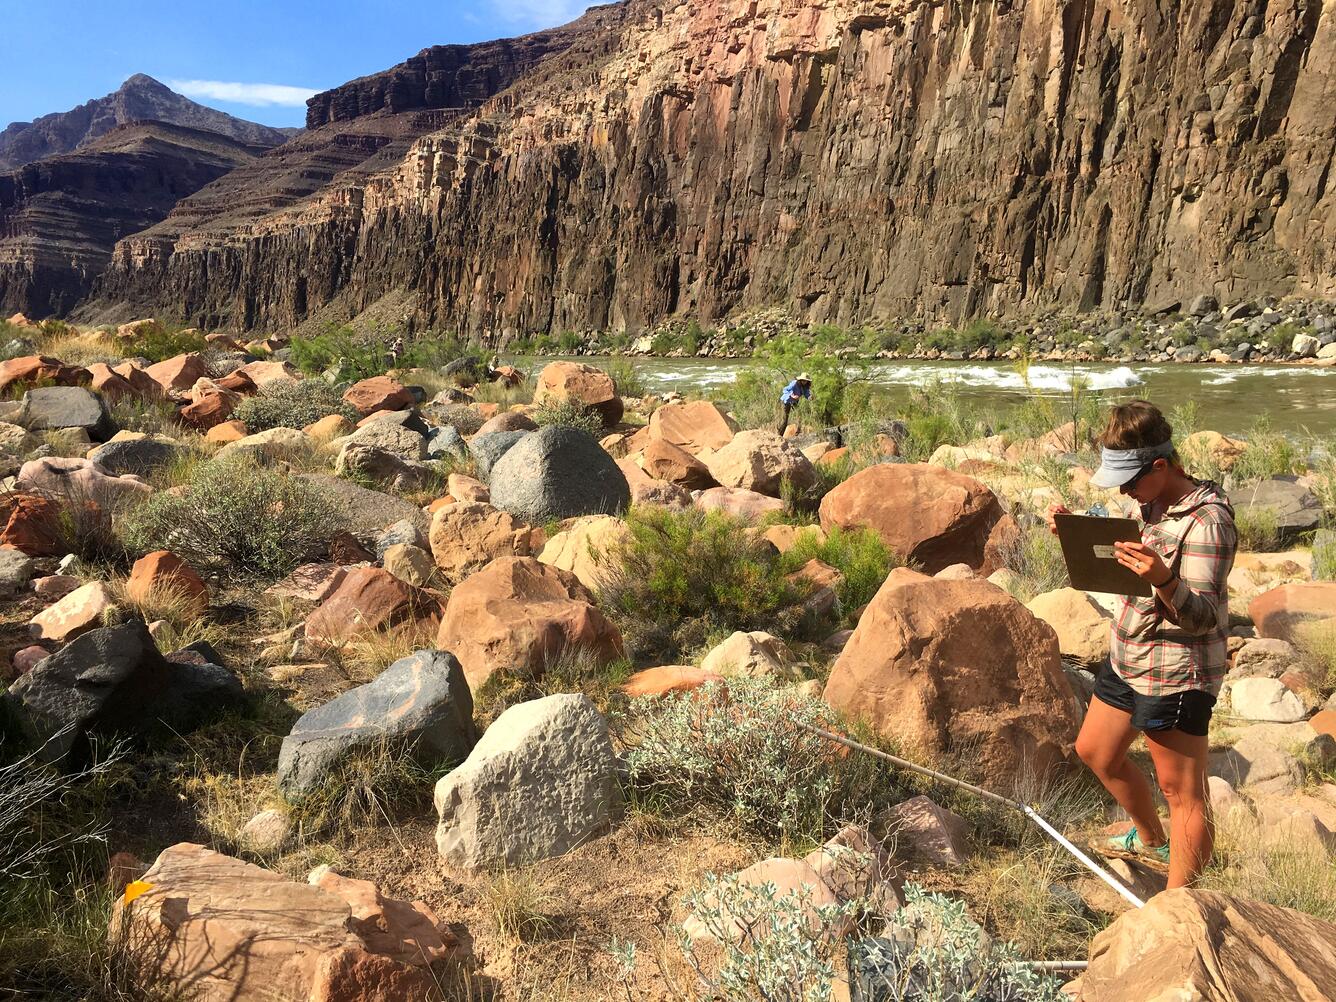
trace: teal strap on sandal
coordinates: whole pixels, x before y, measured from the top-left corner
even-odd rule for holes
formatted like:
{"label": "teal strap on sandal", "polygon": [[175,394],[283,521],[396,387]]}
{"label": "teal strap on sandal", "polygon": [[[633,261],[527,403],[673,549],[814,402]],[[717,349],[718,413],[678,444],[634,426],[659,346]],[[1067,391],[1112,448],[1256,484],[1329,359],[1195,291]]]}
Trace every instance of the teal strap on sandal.
{"label": "teal strap on sandal", "polygon": [[1134,826],[1124,835],[1109,838],[1110,847],[1135,858],[1148,860],[1167,867],[1170,859],[1170,847],[1167,840],[1163,845],[1152,847],[1145,844]]}

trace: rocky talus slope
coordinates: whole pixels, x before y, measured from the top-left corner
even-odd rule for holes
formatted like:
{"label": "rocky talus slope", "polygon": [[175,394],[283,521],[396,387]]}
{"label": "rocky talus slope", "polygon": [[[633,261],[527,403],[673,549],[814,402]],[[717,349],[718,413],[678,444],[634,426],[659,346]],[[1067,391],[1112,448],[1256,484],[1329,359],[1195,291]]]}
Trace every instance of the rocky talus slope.
{"label": "rocky talus slope", "polygon": [[[469,331],[641,328],[675,314],[715,319],[740,306],[783,305],[805,320],[854,324],[887,315],[953,319],[987,311],[1170,303],[1207,291],[1225,300],[1255,294],[1329,295],[1336,290],[1336,194],[1329,183],[1336,140],[1336,14],[1319,0],[1263,8],[1203,2],[1157,5],[1089,1],[951,5],[905,0],[713,0],[689,3],[632,1],[595,10],[565,31],[566,48],[536,61],[513,85],[419,139],[392,166],[353,173],[291,202],[272,179],[253,179],[278,202],[274,210],[179,228],[170,223],[121,242],[92,313],[117,303],[172,313],[197,323],[296,324],[323,307],[355,315],[389,296],[422,321]],[[427,95],[396,101],[422,80],[405,70],[398,79],[314,99],[311,124],[377,109],[430,105]]]}
{"label": "rocky talus slope", "polygon": [[66,312],[87,293],[94,278],[105,268],[116,241],[164,219],[178,200],[238,167],[256,160],[269,146],[243,143],[219,134],[154,121],[121,126],[72,153],[55,156],[0,174],[0,314],[19,312],[38,318]]}
{"label": "rocky talus slope", "polygon": [[32,122],[14,122],[0,132],[0,170],[12,169],[47,157],[72,152],[99,138],[119,126],[140,121],[158,121],[217,133],[242,143],[272,146],[281,144],[297,130],[273,128],[238,118],[194,102],[145,74],[134,74],[117,91],[67,111],[45,115]]}

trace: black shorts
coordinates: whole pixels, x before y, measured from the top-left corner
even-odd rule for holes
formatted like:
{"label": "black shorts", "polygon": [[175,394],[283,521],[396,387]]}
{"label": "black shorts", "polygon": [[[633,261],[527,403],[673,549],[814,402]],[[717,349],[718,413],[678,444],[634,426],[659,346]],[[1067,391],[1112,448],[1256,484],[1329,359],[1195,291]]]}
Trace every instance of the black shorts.
{"label": "black shorts", "polygon": [[1105,704],[1130,714],[1132,726],[1141,731],[1178,730],[1193,736],[1206,736],[1216,699],[1215,695],[1199,690],[1189,690],[1171,696],[1151,697],[1136,692],[1108,665],[1099,672],[1093,695]]}

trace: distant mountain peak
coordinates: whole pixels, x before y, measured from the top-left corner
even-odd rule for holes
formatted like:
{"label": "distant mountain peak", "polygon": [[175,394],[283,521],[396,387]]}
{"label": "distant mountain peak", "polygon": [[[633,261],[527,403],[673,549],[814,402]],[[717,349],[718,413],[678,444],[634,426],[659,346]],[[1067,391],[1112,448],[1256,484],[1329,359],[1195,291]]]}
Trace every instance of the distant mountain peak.
{"label": "distant mountain peak", "polygon": [[291,130],[280,130],[235,117],[192,101],[147,74],[136,73],[125,80],[116,91],[67,111],[43,116],[30,123],[13,123],[0,132],[0,170],[12,169],[34,161],[76,150],[122,125],[135,121],[159,121],[214,133],[246,144],[272,147],[282,144],[291,134]]}

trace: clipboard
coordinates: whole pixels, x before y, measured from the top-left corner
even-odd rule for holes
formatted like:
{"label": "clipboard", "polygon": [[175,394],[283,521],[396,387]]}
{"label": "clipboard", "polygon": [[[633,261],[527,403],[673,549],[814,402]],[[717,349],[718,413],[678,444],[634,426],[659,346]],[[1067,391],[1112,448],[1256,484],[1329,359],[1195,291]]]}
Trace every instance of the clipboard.
{"label": "clipboard", "polygon": [[1130,518],[1104,517],[1063,513],[1055,515],[1055,523],[1072,587],[1081,590],[1149,598],[1154,593],[1151,585],[1117,562],[1113,546],[1114,542],[1142,542],[1140,522]]}

